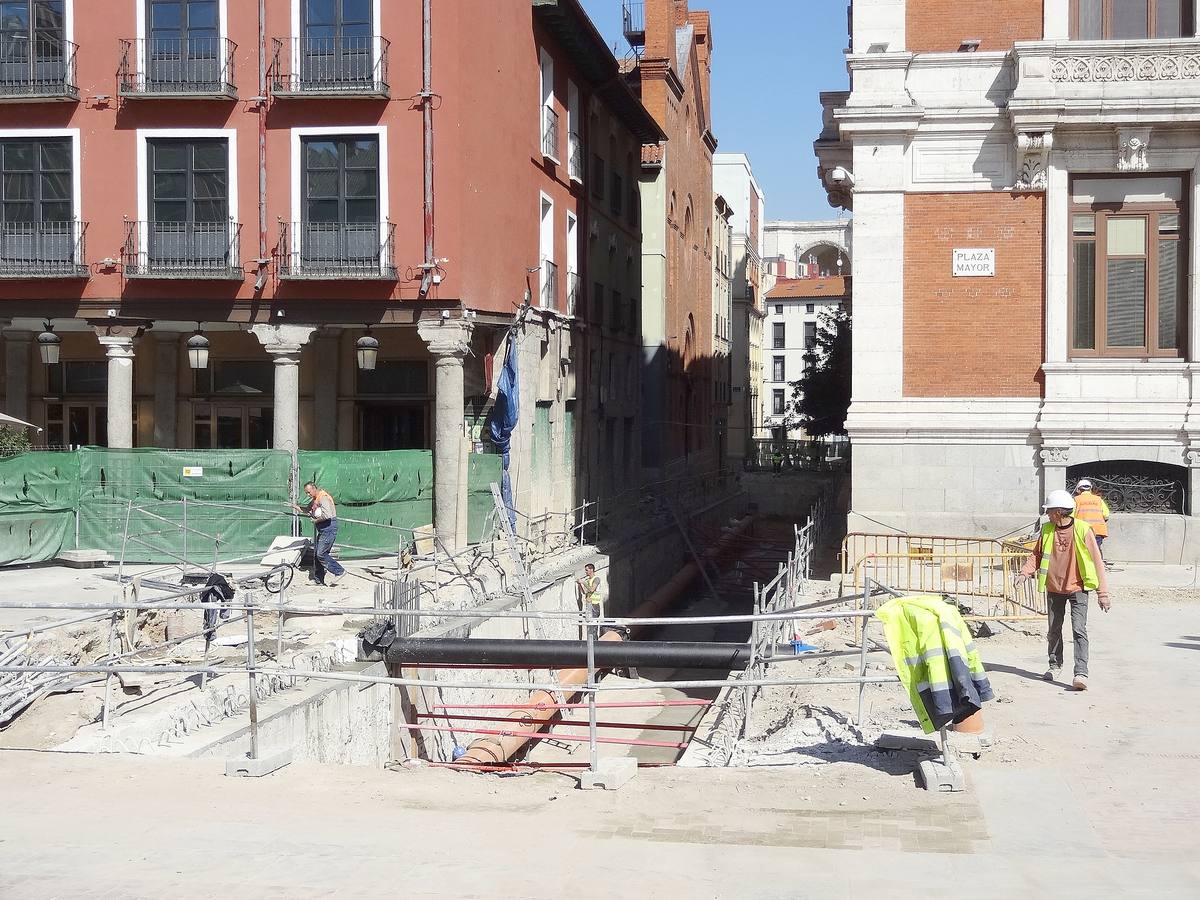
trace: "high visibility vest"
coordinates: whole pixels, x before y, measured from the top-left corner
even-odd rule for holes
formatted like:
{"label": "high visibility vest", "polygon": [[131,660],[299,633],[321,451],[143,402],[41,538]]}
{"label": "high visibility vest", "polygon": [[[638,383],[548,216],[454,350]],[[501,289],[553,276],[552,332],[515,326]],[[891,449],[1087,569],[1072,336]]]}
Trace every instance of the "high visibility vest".
{"label": "high visibility vest", "polygon": [[[1086,543],[1086,536],[1092,527],[1078,518],[1073,518],[1074,546],[1078,568],[1082,578],[1084,590],[1096,590],[1099,583],[1096,567]],[[1050,522],[1042,527],[1041,536],[1042,555],[1038,573],[1038,589],[1045,593],[1050,560],[1053,550],[1056,527]]]}
{"label": "high visibility vest", "polygon": [[1088,523],[1098,536],[1108,536],[1107,520],[1110,514],[1110,510],[1104,499],[1090,491],[1085,491],[1076,496],[1076,518]]}
{"label": "high visibility vest", "polygon": [[601,599],[599,591],[599,580],[598,576],[594,576],[588,577],[586,576],[580,580],[583,591],[585,601],[597,607],[601,606]]}

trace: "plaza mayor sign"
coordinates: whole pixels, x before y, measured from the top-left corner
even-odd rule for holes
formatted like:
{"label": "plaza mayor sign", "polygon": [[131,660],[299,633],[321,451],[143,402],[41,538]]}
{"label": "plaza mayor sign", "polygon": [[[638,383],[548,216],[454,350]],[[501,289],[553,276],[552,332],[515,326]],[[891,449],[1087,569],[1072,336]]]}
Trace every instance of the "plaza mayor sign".
{"label": "plaza mayor sign", "polygon": [[995,248],[955,248],[952,252],[952,276],[957,277],[995,277]]}

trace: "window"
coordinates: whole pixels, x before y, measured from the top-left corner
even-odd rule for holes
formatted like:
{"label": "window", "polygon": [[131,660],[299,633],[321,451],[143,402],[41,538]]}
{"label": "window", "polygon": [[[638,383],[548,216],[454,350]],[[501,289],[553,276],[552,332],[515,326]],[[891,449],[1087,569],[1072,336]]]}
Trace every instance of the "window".
{"label": "window", "polygon": [[815,304],[809,302],[806,306],[806,314],[810,315],[815,313]]}
{"label": "window", "polygon": [[786,382],[785,371],[786,358],[782,356],[774,356],[773,361],[772,381],[777,382]]}
{"label": "window", "polygon": [[612,215],[618,217],[622,214],[623,206],[624,189],[622,176],[618,172],[614,171],[610,174],[611,181],[611,185],[609,193],[610,211]]}
{"label": "window", "polygon": [[47,395],[54,400],[46,403],[46,443],[52,446],[71,445],[86,445],[105,446],[107,442],[107,362],[103,360],[71,360],[47,368]]}
{"label": "window", "polygon": [[378,266],[380,254],[380,165],[379,138],[372,136],[333,136],[302,138],[303,156],[302,188],[303,238],[301,251],[304,262],[318,263],[332,261]]}
{"label": "window", "polygon": [[584,158],[581,130],[580,96],[577,85],[568,79],[567,87],[568,170],[569,178],[574,181],[582,181]]}
{"label": "window", "polygon": [[773,323],[772,327],[773,345],[773,349],[783,349],[785,346],[785,323]]}
{"label": "window", "polygon": [[604,287],[601,283],[595,282],[593,292],[592,315],[592,321],[598,324],[602,324],[604,320]]}
{"label": "window", "polygon": [[816,322],[806,322],[804,326],[804,350],[812,350],[816,345]]}
{"label": "window", "polygon": [[35,271],[71,262],[76,256],[73,195],[73,165],[70,139],[44,138],[40,139],[0,141],[0,264],[6,269],[18,268]]}
{"label": "window", "polygon": [[776,304],[774,307],[774,313],[777,315],[782,315],[784,311],[782,304]]}
{"label": "window", "polygon": [[578,269],[578,218],[569,210],[566,215],[567,275],[567,298],[568,304],[567,311],[569,315],[577,315],[580,299],[581,281]]}
{"label": "window", "polygon": [[173,139],[147,141],[147,210],[148,214],[147,247],[150,265],[156,268],[187,269],[222,267],[227,265],[230,248],[228,140],[223,139]]}
{"label": "window", "polygon": [[194,394],[204,397],[218,395],[243,396],[270,396],[273,392],[274,365],[270,360],[212,360],[208,368],[194,370]]}
{"label": "window", "polygon": [[554,92],[554,72],[553,59],[546,50],[542,49],[540,53],[541,109],[541,134],[543,155],[555,162],[558,158],[559,134],[559,117],[553,106]]}
{"label": "window", "polygon": [[540,231],[539,242],[541,262],[540,305],[544,308],[557,309],[557,268],[554,262],[554,233],[553,229],[554,207],[550,198],[542,193],[540,203]]}
{"label": "window", "polygon": [[303,41],[300,53],[301,77],[310,86],[352,85],[373,82],[374,42],[371,0],[301,0]]}
{"label": "window", "polygon": [[1179,37],[1191,34],[1190,0],[1071,0],[1071,39],[1080,40],[1167,38]]}
{"label": "window", "polygon": [[1187,253],[1183,236],[1183,187],[1181,179],[1094,179],[1075,182],[1071,220],[1070,298],[1072,355],[1078,357],[1178,357],[1183,355],[1186,320],[1185,292]]}
{"label": "window", "polygon": [[65,53],[64,0],[4,0],[0,5],[0,84],[4,93],[25,93],[33,85],[50,87],[56,82],[62,83],[65,76]]}
{"label": "window", "polygon": [[772,392],[772,412],[775,416],[784,414],[785,408],[785,391],[782,389],[774,389]]}
{"label": "window", "polygon": [[614,331],[619,331],[623,324],[623,315],[624,311],[622,294],[616,290],[611,291],[610,328]]}
{"label": "window", "polygon": [[47,389],[50,396],[79,395],[84,394],[107,395],[107,361],[64,361],[47,369]]}
{"label": "window", "polygon": [[641,330],[640,306],[639,299],[635,296],[629,297],[629,333],[635,335],[640,334]]}
{"label": "window", "polygon": [[147,0],[146,80],[148,89],[157,90],[192,84],[216,85],[223,80],[223,50],[221,43],[217,0]]}
{"label": "window", "polygon": [[605,160],[598,154],[592,154],[592,173],[591,177],[592,187],[592,194],[597,198],[603,200],[605,192]]}
{"label": "window", "polygon": [[267,449],[271,447],[273,436],[273,409],[271,405],[224,402],[220,403],[196,402],[193,406],[193,447],[207,449]]}

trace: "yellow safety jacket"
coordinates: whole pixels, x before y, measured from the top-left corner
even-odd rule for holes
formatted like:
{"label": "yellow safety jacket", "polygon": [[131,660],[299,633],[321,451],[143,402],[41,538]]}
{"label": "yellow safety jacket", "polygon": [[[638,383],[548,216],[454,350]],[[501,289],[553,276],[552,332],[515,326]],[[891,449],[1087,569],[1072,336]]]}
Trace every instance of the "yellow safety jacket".
{"label": "yellow safety jacket", "polygon": [[580,581],[585,602],[597,607],[601,606],[601,597],[599,591],[600,580],[598,576],[593,576],[589,577],[585,576]]}
{"label": "yellow safety jacket", "polygon": [[978,650],[958,609],[935,595],[897,597],[881,606],[874,615],[882,621],[898,676],[908,692],[910,701],[924,732],[930,733],[949,724],[960,722],[979,711],[983,703],[994,697]]}
{"label": "yellow safety jacket", "polygon": [[1111,514],[1109,507],[1103,498],[1088,490],[1081,493],[1075,497],[1076,503],[1075,517],[1089,524],[1097,536],[1107,537],[1108,533],[1107,521]]}
{"label": "yellow safety jacket", "polygon": [[[1077,517],[1073,519],[1073,531],[1076,560],[1085,590],[1096,590],[1099,583],[1096,567],[1086,544],[1086,537],[1092,526]],[[1056,527],[1051,522],[1042,526],[1041,535],[1041,558],[1038,573],[1038,590],[1045,592]]]}

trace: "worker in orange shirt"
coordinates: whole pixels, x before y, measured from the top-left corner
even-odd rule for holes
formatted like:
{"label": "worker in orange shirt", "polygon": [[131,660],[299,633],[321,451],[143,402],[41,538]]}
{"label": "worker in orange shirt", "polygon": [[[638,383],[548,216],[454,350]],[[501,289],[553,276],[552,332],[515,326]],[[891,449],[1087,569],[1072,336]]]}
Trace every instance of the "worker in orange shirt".
{"label": "worker in orange shirt", "polygon": [[1108,523],[1111,513],[1110,509],[1105,500],[1093,491],[1092,481],[1082,478],[1075,487],[1076,517],[1090,525],[1096,537],[1096,542],[1102,553],[1102,546],[1108,534]]}

